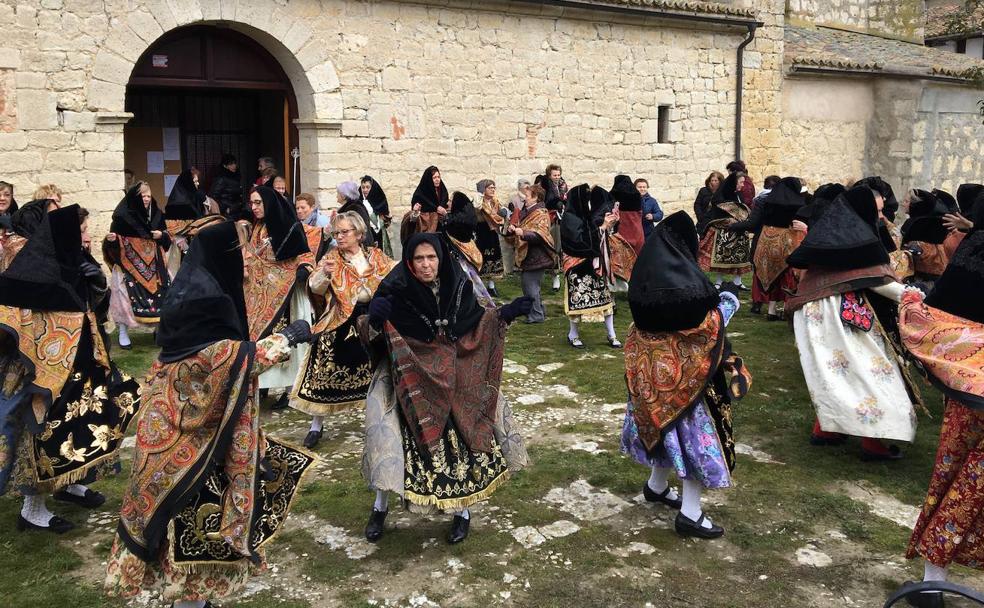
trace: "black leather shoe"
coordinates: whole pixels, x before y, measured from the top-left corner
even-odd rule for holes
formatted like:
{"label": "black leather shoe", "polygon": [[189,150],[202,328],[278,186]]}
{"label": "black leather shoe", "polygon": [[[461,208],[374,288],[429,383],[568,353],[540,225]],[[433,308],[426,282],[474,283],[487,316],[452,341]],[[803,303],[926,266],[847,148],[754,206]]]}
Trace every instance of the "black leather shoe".
{"label": "black leather shoe", "polygon": [[367,540],[372,543],[376,542],[382,537],[384,530],[384,524],[388,511],[377,511],[374,507],[365,530],[365,536]]}
{"label": "black leather shoe", "polygon": [[319,431],[310,430],[306,436],[303,441],[303,446],[308,449],[314,449],[317,445],[323,435],[323,430],[317,430]]}
{"label": "black leather shoe", "polygon": [[663,504],[676,510],[680,509],[682,505],[682,501],[679,497],[676,499],[672,499],[668,498],[671,487],[668,485],[666,489],[660,493],[655,492],[646,482],[643,488],[643,494],[646,501],[651,502],[655,502]]}
{"label": "black leather shoe", "polygon": [[571,346],[576,349],[586,349],[586,347],[583,343],[580,338],[572,339],[568,337],[568,341]]}
{"label": "black leather shoe", "polygon": [[270,409],[275,411],[278,410],[285,410],[288,406],[290,397],[289,392],[285,391],[279,399],[275,403],[271,405]]}
{"label": "black leather shoe", "polygon": [[681,513],[678,513],[675,519],[675,528],[677,533],[684,537],[692,537],[704,539],[714,539],[723,536],[724,530],[722,527],[712,524],[710,528],[704,528],[702,524],[706,518],[705,514],[701,514],[697,521],[692,520]]}
{"label": "black leather shoe", "polygon": [[126,351],[132,350],[132,344],[128,344],[126,345],[119,345],[122,350],[128,350]]}
{"label": "black leather shoe", "polygon": [[100,493],[87,488],[85,492],[84,496],[77,496],[65,490],[61,490],[53,494],[54,500],[62,502],[72,503],[86,508],[93,509],[102,506],[106,501],[106,497]]}
{"label": "black leather shoe", "polygon": [[494,298],[498,298],[500,297],[499,293],[495,287],[488,289],[489,295]]}
{"label": "black leather shoe", "polygon": [[782,320],[782,316],[777,314],[767,314],[767,321],[772,322],[776,321],[780,321]]}
{"label": "black leather shoe", "polygon": [[[916,593],[906,596],[907,605],[919,608],[944,608],[944,601],[942,592],[926,592],[924,593]],[[903,588],[917,584],[915,581],[905,581]]]}
{"label": "black leather shoe", "polygon": [[18,516],[17,528],[19,531],[36,530],[51,532],[57,534],[63,534],[75,528],[74,524],[58,516],[52,516],[49,521],[47,526],[41,526],[28,521],[20,513]]}
{"label": "black leather shoe", "polygon": [[608,340],[609,346],[614,349],[621,349],[623,345],[618,339],[617,337],[609,337]]}
{"label": "black leather shoe", "polygon": [[452,524],[446,541],[450,544],[456,544],[460,543],[466,539],[468,535],[470,523],[470,519],[467,519],[459,515],[455,515],[452,521]]}
{"label": "black leather shoe", "polygon": [[762,303],[753,303],[749,311],[753,314],[761,314],[762,310]]}

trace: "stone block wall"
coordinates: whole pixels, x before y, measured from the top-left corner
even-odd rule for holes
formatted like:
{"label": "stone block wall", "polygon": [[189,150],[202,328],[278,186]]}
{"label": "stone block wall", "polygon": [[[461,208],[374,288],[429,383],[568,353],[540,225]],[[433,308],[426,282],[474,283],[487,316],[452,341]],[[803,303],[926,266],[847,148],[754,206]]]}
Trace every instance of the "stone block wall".
{"label": "stone block wall", "polygon": [[925,0],[788,0],[788,8],[787,15],[792,21],[843,28],[922,43],[925,23]]}
{"label": "stone block wall", "polygon": [[981,147],[981,136],[984,131],[976,105],[981,92],[945,85],[931,85],[922,91],[913,128],[912,162],[913,188],[941,188],[954,194],[961,183],[972,182],[980,183],[984,178],[984,159]]}

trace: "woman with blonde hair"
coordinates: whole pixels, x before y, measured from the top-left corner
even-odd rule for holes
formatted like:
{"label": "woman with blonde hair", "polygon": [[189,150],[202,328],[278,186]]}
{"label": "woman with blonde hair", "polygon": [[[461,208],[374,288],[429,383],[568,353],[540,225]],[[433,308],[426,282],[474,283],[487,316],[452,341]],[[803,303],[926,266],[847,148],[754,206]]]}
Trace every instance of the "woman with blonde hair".
{"label": "woman with blonde hair", "polygon": [[313,327],[316,337],[300,369],[293,391],[291,406],[313,417],[311,427],[304,441],[305,447],[314,448],[322,436],[324,416],[364,404],[372,374],[368,354],[359,340],[356,324],[357,319],[367,311],[368,304],[380,283],[394,266],[394,262],[377,247],[364,247],[363,242],[367,227],[361,215],[353,211],[338,213],[332,220],[331,231],[337,245],[324,255],[308,282],[311,293],[326,300],[325,310]]}

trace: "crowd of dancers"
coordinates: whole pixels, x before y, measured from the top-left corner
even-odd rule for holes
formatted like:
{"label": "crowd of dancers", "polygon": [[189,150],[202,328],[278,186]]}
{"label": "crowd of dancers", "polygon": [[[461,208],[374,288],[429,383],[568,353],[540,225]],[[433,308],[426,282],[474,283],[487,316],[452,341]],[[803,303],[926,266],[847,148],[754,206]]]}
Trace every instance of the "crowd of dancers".
{"label": "crowd of dancers", "polygon": [[[730,486],[735,463],[731,405],[751,390],[752,374],[726,337],[743,289],[751,289],[752,312],[789,321],[816,416],[809,443],[824,447],[860,437],[862,460],[901,459],[900,442],[912,442],[922,399],[911,375],[922,373],[946,396],[946,410],[930,489],[906,555],[925,559],[925,580],[944,580],[951,562],[978,567],[983,553],[980,477],[984,454],[984,185],[964,184],[955,192],[912,190],[900,200],[879,176],[808,190],[799,178],[770,176],[757,196],[743,162],[710,174],[694,203],[694,217],[682,210],[665,217],[646,180],[617,175],[611,187],[567,184],[558,165],[517,184],[517,193],[502,205],[493,179],[480,179],[472,193],[448,190],[438,167],[427,167],[396,227],[382,186],[369,175],[337,186],[337,208],[326,214],[310,194],[288,195],[285,181],[261,158],[258,182],[237,199],[237,162],[229,156],[207,195],[195,170],[183,172],[162,206],[144,181],[129,186],[102,241],[104,268],[92,255],[87,212],[49,185],[20,207],[9,184],[0,185],[0,491],[24,496],[18,528],[63,533],[75,525],[48,511],[44,496],[97,509],[106,498],[87,484],[117,471],[123,438],[132,419],[137,421],[133,463],[108,564],[107,592],[126,598],[153,589],[180,608],[196,607],[237,592],[263,564],[264,544],[279,531],[323,435],[326,417],[353,408],[365,409],[364,479],[375,494],[364,533],[368,542],[380,542],[393,494],[413,511],[439,510],[453,515],[446,541],[460,544],[469,534],[472,504],[488,499],[514,473],[530,465],[523,439],[501,387],[505,335],[512,322],[542,323],[546,318],[540,286],[551,273],[569,322],[566,348],[583,349],[581,323],[605,323],[609,347],[624,350],[627,403],[620,441],[623,452],[649,470],[644,499],[676,510],[675,529],[682,536],[710,539],[725,533],[701,508],[703,490]],[[130,328],[152,327],[160,353],[140,384],[114,366],[109,329],[115,324],[119,347],[131,348]],[[312,417],[302,449],[263,433],[259,407],[265,398],[275,410],[290,407]],[[623,345],[614,327],[615,293],[625,291],[632,322]],[[503,305],[495,282],[507,271],[519,272],[523,296]],[[942,606],[938,592],[912,594],[916,606]]]}

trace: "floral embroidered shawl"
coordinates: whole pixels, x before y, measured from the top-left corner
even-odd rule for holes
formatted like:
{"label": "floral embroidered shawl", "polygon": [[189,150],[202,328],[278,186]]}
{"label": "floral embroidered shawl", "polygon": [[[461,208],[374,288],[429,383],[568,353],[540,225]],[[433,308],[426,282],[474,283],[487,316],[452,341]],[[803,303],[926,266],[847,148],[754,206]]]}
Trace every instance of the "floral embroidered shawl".
{"label": "floral embroidered shawl", "polygon": [[287,312],[290,304],[290,298],[295,285],[304,290],[306,283],[306,278],[314,264],[314,253],[309,252],[281,261],[276,261],[265,224],[261,225],[252,232],[248,246],[243,249],[243,255],[245,267],[244,292],[250,338],[255,340],[270,335]]}
{"label": "floral embroidered shawl", "polygon": [[369,267],[361,276],[351,262],[344,259],[339,250],[335,247],[324,256],[336,262],[336,272],[331,276],[330,291],[326,296],[330,298],[326,311],[317,321],[312,328],[312,332],[317,333],[334,330],[351,317],[359,298],[359,290],[366,289],[373,295],[380,283],[396,263],[376,247],[367,249],[366,258]]}

